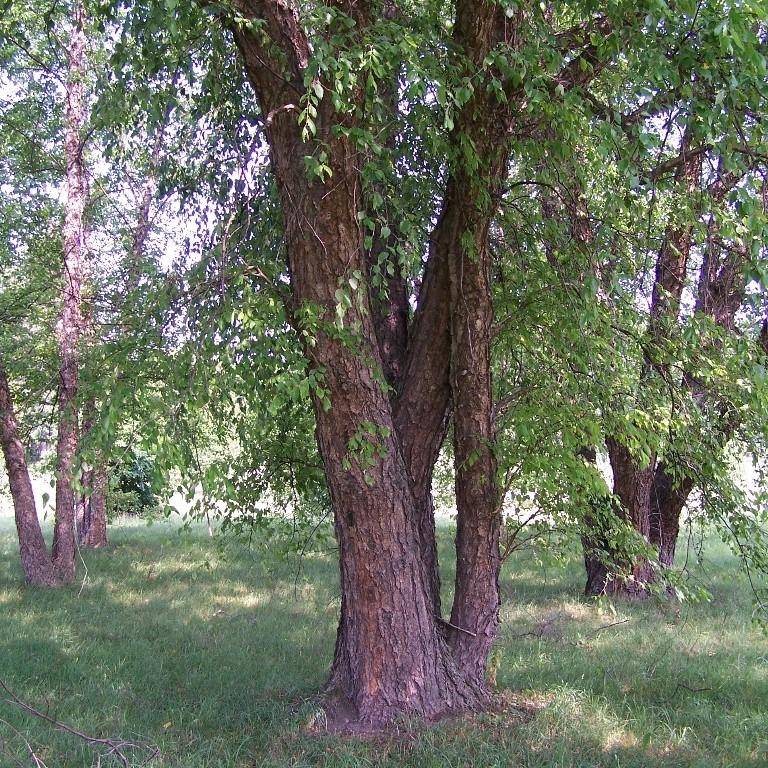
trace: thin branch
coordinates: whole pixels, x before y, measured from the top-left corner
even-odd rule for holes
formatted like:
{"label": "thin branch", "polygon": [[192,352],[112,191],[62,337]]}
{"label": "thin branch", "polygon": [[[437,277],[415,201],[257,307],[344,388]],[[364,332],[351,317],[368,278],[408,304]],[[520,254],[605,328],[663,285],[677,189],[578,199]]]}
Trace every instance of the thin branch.
{"label": "thin branch", "polygon": [[624,624],[630,621],[630,618],[625,618],[625,619],[607,624],[599,627],[592,632],[593,635],[597,634],[601,631],[608,628]]}
{"label": "thin branch", "polygon": [[[101,738],[88,735],[44,713],[22,700],[6,685],[4,681],[0,680],[0,688],[9,696],[4,701],[37,718],[51,725],[57,730],[76,737],[84,741],[92,748],[106,748],[105,756],[113,755],[123,768],[130,768],[131,763],[125,751],[131,751],[138,750],[149,754],[139,765],[145,765],[159,756],[160,752],[159,748],[146,742],[134,742],[116,738]],[[44,768],[44,764],[32,753],[33,758],[38,761],[35,765]]]}
{"label": "thin branch", "polygon": [[477,637],[477,633],[471,631],[464,628],[458,626],[446,620],[439,616],[435,616],[438,622],[455,630],[463,633],[475,638]]}

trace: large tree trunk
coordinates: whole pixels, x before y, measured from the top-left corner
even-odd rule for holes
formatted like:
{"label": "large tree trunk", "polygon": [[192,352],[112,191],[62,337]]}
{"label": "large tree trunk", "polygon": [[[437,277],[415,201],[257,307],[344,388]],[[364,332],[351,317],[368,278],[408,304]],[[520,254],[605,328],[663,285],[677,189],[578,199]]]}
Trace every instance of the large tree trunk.
{"label": "large tree trunk", "polygon": [[[493,315],[490,288],[486,226],[479,229],[472,253],[465,247],[451,265],[451,314],[452,348],[451,381],[454,406],[454,443],[457,519],[455,596],[451,616],[451,624],[458,628],[450,638],[455,660],[476,684],[484,685],[487,658],[497,630],[500,601],[499,582],[500,561],[499,544],[501,517],[498,501],[496,458],[494,452],[493,404],[490,363],[490,340]],[[506,153],[502,152],[498,162],[506,164]]]}
{"label": "large tree trunk", "polygon": [[[614,476],[614,493],[621,502],[621,514],[642,540],[649,541],[651,525],[651,503],[650,496],[654,473],[655,457],[648,467],[641,467],[625,446],[610,437],[606,442],[610,461]],[[641,556],[635,556],[628,559],[617,552],[612,552],[612,561],[620,566],[617,571],[611,574],[605,586],[605,593],[634,599],[644,597],[649,594],[647,586],[656,578],[654,568],[647,559]]]}
{"label": "large tree trunk", "polygon": [[84,28],[85,12],[82,3],[77,0],[74,5],[72,15],[72,30],[68,52],[68,77],[66,91],[65,124],[65,153],[67,172],[67,193],[64,228],[64,257],[62,309],[56,331],[60,363],[58,399],[59,415],[57,449],[56,511],[53,546],[53,563],[58,577],[63,581],[72,581],[75,575],[75,494],[73,484],[75,457],[78,443],[77,416],[77,400],[79,353],[79,340],[81,328],[81,290],[84,249],[84,212],[88,193],[83,157],[82,129],[85,117],[85,102],[84,85],[86,44]]}
{"label": "large tree trunk", "polygon": [[[357,201],[362,199],[354,147],[344,138],[331,137],[334,114],[327,103],[321,103],[317,121],[318,135],[323,137],[334,177],[331,185],[307,179],[298,125],[286,104],[302,86],[273,77],[285,64],[272,60],[257,38],[239,29],[234,32],[265,113],[272,116],[267,129],[274,171],[284,211],[286,243],[296,310],[316,307],[321,314],[315,342],[306,349],[311,366],[323,372],[330,408],[314,396],[317,438],[331,495],[340,554],[340,580],[344,601],[330,686],[337,696],[329,714],[343,727],[344,713],[363,727],[378,727],[407,712],[430,718],[480,703],[455,669],[441,639],[426,571],[420,556],[414,498],[407,469],[396,434],[390,399],[375,373],[383,368],[366,291],[358,290],[343,320],[348,339],[334,325],[337,287],[356,270],[364,271],[362,238],[357,219]],[[288,40],[297,80],[310,55],[294,11],[278,4],[246,10],[262,12],[276,39]]]}
{"label": "large tree trunk", "polygon": [[[263,18],[268,36],[281,44],[281,56],[241,25],[232,29],[262,107],[285,221],[285,235],[296,318],[311,308],[320,317],[310,322],[315,339],[304,348],[311,366],[323,372],[330,408],[314,397],[317,438],[332,499],[340,557],[342,611],[329,689],[337,694],[330,712],[343,727],[344,713],[360,727],[379,727],[408,712],[428,719],[484,705],[488,698],[482,674],[488,647],[495,633],[498,609],[498,528],[494,460],[491,448],[489,343],[491,314],[485,243],[492,201],[479,205],[480,188],[462,197],[455,177],[433,240],[409,349],[402,367],[401,335],[392,335],[374,321],[388,313],[373,305],[367,289],[356,290],[343,319],[343,330],[334,327],[338,285],[347,285],[347,276],[366,267],[357,215],[362,198],[356,147],[332,130],[339,120],[327,98],[317,105],[316,133],[333,175],[330,184],[308,178],[302,157],[315,149],[313,142],[303,142],[292,104],[305,87],[302,78],[311,54],[295,9],[279,2],[254,2],[241,3],[243,15]],[[476,419],[468,414],[457,428],[460,467],[462,580],[454,613],[473,628],[448,629],[439,616],[439,587],[429,480],[444,433],[450,394],[449,260],[456,259],[452,326],[460,337],[452,343],[458,362],[453,374],[453,395],[473,411],[475,395],[483,396]],[[461,18],[460,24],[483,36],[485,53],[505,30],[503,10],[481,3]],[[478,264],[462,241],[461,221],[472,222],[474,243],[484,251]],[[360,30],[368,23],[369,5],[360,2],[352,11]],[[391,399],[378,371],[400,386]],[[506,125],[497,128],[494,156],[506,135]],[[464,291],[480,301],[468,312],[463,301]],[[469,379],[462,374],[466,365],[480,367]],[[471,649],[455,636],[474,637]],[[476,357],[464,349],[477,342]],[[396,316],[391,330],[397,331],[401,320]],[[472,535],[484,539],[473,548]],[[472,211],[464,220],[462,208]]]}
{"label": "large tree trunk", "polygon": [[45,586],[53,586],[56,581],[39,521],[33,490],[28,470],[24,448],[19,436],[7,377],[0,359],[0,446],[3,452],[15,514],[21,561],[25,579],[30,584]]}
{"label": "large tree trunk", "polygon": [[[717,226],[714,219],[710,223],[710,227],[698,277],[695,311],[708,317],[721,328],[727,331],[733,330],[737,313],[742,303],[746,288],[745,269],[749,256],[743,247],[735,246],[725,249],[718,245]],[[650,541],[657,550],[660,565],[665,568],[673,568],[682,512],[695,485],[694,476],[678,467],[677,476],[673,477],[666,463],[660,462],[654,474],[651,494]],[[715,417],[712,426],[716,445],[720,450],[726,446],[738,425],[738,419],[726,409],[720,418]],[[740,179],[739,175],[720,175],[707,186],[707,193],[713,204],[719,204]],[[699,408],[705,408],[708,394],[706,385],[690,372],[686,372],[682,382]],[[688,175],[698,178],[694,169]],[[712,412],[717,413],[718,409],[713,407]]]}

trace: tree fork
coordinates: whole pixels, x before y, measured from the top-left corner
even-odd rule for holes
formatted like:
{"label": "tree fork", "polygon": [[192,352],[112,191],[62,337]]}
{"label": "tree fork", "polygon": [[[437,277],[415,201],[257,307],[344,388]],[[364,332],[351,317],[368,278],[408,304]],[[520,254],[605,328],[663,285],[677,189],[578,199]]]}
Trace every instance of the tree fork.
{"label": "tree fork", "polygon": [[[345,317],[345,326],[357,328],[355,348],[333,331],[337,287],[344,276],[365,266],[356,202],[362,198],[355,150],[344,137],[333,136],[334,113],[328,99],[319,105],[316,126],[333,172],[333,186],[309,179],[297,148],[301,144],[300,128],[284,104],[303,88],[301,73],[309,60],[309,51],[294,10],[278,3],[246,3],[245,11],[263,17],[273,39],[281,41],[285,58],[277,62],[268,46],[243,28],[233,30],[264,113],[274,115],[266,127],[275,175],[286,222],[286,241],[293,296],[297,305],[319,307],[322,314],[314,346],[307,351],[311,366],[322,370],[331,406],[328,411],[315,396],[316,433],[333,504],[340,555],[340,578],[344,599],[331,684],[341,704],[329,708],[341,728],[344,711],[360,727],[379,729],[404,712],[430,719],[480,703],[471,686],[465,684],[444,648],[419,548],[415,520],[415,504],[408,470],[398,440],[389,397],[376,375],[382,368],[368,295],[362,292]],[[374,431],[362,437],[377,448],[370,462],[350,453],[350,442],[363,424],[375,424]]]}

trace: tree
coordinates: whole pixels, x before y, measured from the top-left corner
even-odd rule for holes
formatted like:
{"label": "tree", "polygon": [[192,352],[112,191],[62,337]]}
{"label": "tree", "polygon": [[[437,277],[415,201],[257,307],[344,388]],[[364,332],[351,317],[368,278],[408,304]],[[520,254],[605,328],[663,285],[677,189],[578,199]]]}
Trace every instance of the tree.
{"label": "tree", "polygon": [[[747,290],[764,257],[765,205],[761,199],[765,169],[764,138],[757,116],[764,108],[760,89],[764,74],[752,54],[764,45],[759,35],[739,15],[730,19],[738,29],[739,41],[747,53],[742,60],[720,60],[701,81],[697,69],[680,68],[678,87],[651,100],[646,115],[664,119],[664,151],[650,155],[654,164],[641,172],[655,194],[648,220],[658,217],[653,278],[641,291],[647,295],[648,308],[638,337],[637,379],[611,427],[607,427],[607,450],[612,470],[618,517],[629,524],[649,550],[636,558],[609,544],[604,528],[616,527],[610,515],[606,526],[593,525],[585,540],[588,594],[612,593],[643,597],[659,569],[672,569],[681,514],[694,487],[704,488],[717,477],[716,466],[725,460],[725,447],[741,425],[759,435],[759,419],[745,426],[743,413],[761,408],[758,331],[762,319],[749,309],[759,301],[757,287]],[[660,430],[641,438],[626,429],[629,420],[648,414],[669,425],[666,434]],[[741,367],[747,390],[738,391],[730,377],[713,377],[709,370]],[[705,44],[720,20],[702,11],[699,44]],[[635,111],[620,119],[630,136],[636,128]],[[647,129],[658,133],[658,124]]]}
{"label": "tree", "polygon": [[[120,26],[121,43],[114,60],[127,95],[138,89],[134,73],[153,76],[182,50],[191,53],[183,80],[201,104],[195,119],[237,127],[227,139],[244,164],[236,179],[209,174],[214,199],[234,203],[200,270],[209,284],[214,266],[223,298],[193,310],[192,317],[226,307],[232,314],[213,330],[208,349],[216,348],[247,385],[252,369],[269,368],[287,389],[283,368],[299,368],[288,344],[302,351],[303,378],[297,389],[311,400],[316,437],[334,517],[340,558],[341,614],[331,681],[330,722],[349,727],[380,728],[406,713],[432,718],[488,704],[485,664],[498,624],[502,488],[497,464],[504,451],[491,377],[539,328],[501,335],[494,321],[494,300],[514,304],[529,276],[518,268],[513,289],[490,277],[510,270],[511,248],[491,249],[517,237],[510,190],[547,185],[561,161],[589,156],[596,177],[612,172],[629,190],[634,168],[610,152],[620,142],[620,116],[600,107],[600,97],[623,99],[637,107],[647,89],[658,89],[655,68],[674,68],[699,9],[614,4],[603,13],[586,4],[560,8],[459,0],[451,20],[440,7],[329,3],[298,6],[279,0],[242,0],[205,6],[233,36],[240,58],[205,25],[200,9],[117,4],[108,20]],[[450,622],[442,617],[430,479],[451,420],[457,507],[457,574]],[[539,288],[547,291],[560,266],[571,282],[556,295],[577,299],[588,330],[609,315],[597,294],[610,257],[601,252],[588,264],[583,246],[578,265],[558,264],[549,242],[538,239],[529,252],[546,265]],[[596,396],[574,424],[557,424],[561,453],[577,454],[595,435]],[[625,224],[634,209],[616,204],[607,188],[602,193],[610,224]],[[267,242],[250,241],[248,232],[261,229],[279,204],[280,217]],[[174,421],[191,416],[205,400],[174,398]],[[568,315],[552,322],[586,357],[579,326],[567,328]],[[604,345],[597,369],[606,381],[612,365]],[[264,159],[269,152],[269,173],[262,175],[251,155]],[[240,61],[258,102],[241,85]],[[232,399],[243,410],[253,401],[239,391]],[[491,344],[496,333],[508,344],[499,354]],[[173,362],[187,358],[200,362],[187,347]],[[557,395],[576,392],[572,377]],[[611,245],[617,238],[602,233],[595,241]],[[210,89],[197,88],[194,79],[202,73]],[[263,250],[283,259],[267,266]],[[572,210],[584,218],[578,192]],[[557,417],[579,413],[571,403]],[[559,307],[548,307],[547,321],[558,315]],[[271,302],[269,311],[248,304]],[[228,77],[211,78],[218,66]],[[627,69],[636,63],[626,88]]]}
{"label": "tree", "polygon": [[63,232],[64,247],[62,309],[56,331],[60,363],[58,398],[59,417],[57,447],[56,511],[52,556],[54,567],[62,580],[71,582],[75,575],[75,460],[78,442],[78,410],[77,398],[80,357],[79,347],[82,324],[82,280],[87,256],[85,210],[88,198],[88,185],[85,167],[83,129],[86,116],[85,88],[85,10],[81,0],[75,0],[71,10],[72,29],[68,51],[64,146],[67,178],[67,194]]}
{"label": "tree", "polygon": [[[75,574],[74,487],[74,461],[77,448],[77,393],[79,358],[78,350],[81,320],[81,289],[85,244],[85,226],[84,215],[88,192],[83,153],[83,128],[85,116],[85,12],[81,2],[75,2],[69,10],[70,34],[65,56],[63,155],[66,168],[66,195],[62,233],[63,261],[59,318],[56,329],[59,364],[56,508],[52,554],[49,561],[38,519],[24,451],[18,430],[7,377],[4,370],[0,382],[2,393],[2,444],[14,502],[22,561],[26,579],[32,583],[50,585],[72,581]],[[3,37],[23,55],[38,65],[39,60],[23,41],[19,43],[13,36],[17,20],[23,37],[25,19],[9,19],[11,33]],[[53,71],[47,70],[46,75],[53,81]]]}
{"label": "tree", "polygon": [[20,554],[25,578],[29,583],[44,586],[53,586],[57,580],[49,558],[46,545],[39,522],[33,489],[28,470],[24,446],[20,438],[7,377],[0,358],[0,437],[14,508],[16,525],[19,538]]}

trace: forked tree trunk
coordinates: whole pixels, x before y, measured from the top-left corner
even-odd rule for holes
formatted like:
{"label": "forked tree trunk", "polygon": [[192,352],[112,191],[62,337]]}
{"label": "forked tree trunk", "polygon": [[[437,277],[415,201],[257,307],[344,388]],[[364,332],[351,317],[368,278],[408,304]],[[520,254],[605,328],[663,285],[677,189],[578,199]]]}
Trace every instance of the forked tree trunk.
{"label": "forked tree trunk", "polygon": [[[394,279],[387,301],[378,301],[364,284],[356,286],[343,314],[343,329],[335,319],[338,290],[354,283],[348,277],[367,271],[358,215],[364,200],[360,173],[361,153],[344,129],[355,125],[363,109],[361,88],[354,92],[358,110],[337,115],[327,95],[334,83],[308,82],[312,53],[295,4],[285,0],[237,0],[235,6],[242,18],[258,20],[257,26],[233,20],[230,25],[261,107],[282,211],[293,302],[291,314],[299,330],[312,330],[304,351],[312,368],[322,372],[330,409],[314,396],[317,439],[332,500],[340,554],[341,616],[329,688],[336,693],[335,724],[341,726],[345,714],[360,727],[380,728],[404,713],[430,718],[483,706],[489,698],[483,672],[498,622],[499,526],[490,366],[490,338],[493,315],[489,277],[488,230],[503,188],[514,103],[523,97],[504,73],[488,65],[488,56],[495,47],[515,48],[524,29],[525,10],[508,13],[501,4],[478,0],[458,0],[453,34],[457,67],[467,66],[474,91],[458,112],[451,136],[446,190],[437,225],[432,235],[414,322],[405,334],[404,284]],[[451,622],[442,620],[430,482],[453,400],[458,516],[456,591]],[[592,44],[586,44],[587,69],[576,55],[565,64],[558,81],[564,88],[584,85],[602,65]],[[352,20],[353,35],[364,35],[379,13],[393,19],[390,0],[381,6],[362,0],[342,7]],[[322,157],[331,179],[308,178],[305,156]],[[380,93],[394,101],[398,83],[382,83]],[[297,121],[298,104],[306,104],[306,132]]]}
{"label": "forked tree trunk", "polygon": [[14,509],[22,567],[25,579],[30,584],[44,586],[53,586],[56,581],[37,514],[36,504],[25,455],[25,451],[19,435],[6,373],[0,359],[0,446],[3,452]]}
{"label": "forked tree trunk", "polygon": [[[708,317],[721,328],[727,331],[733,330],[736,314],[742,303],[745,291],[744,270],[749,257],[742,247],[734,245],[727,249],[718,246],[717,231],[710,231],[703,254],[697,286],[695,311]],[[664,568],[673,568],[682,512],[695,484],[693,476],[679,467],[675,478],[665,462],[659,462],[652,474],[652,482],[648,491],[650,512],[647,539],[657,551],[659,564]],[[656,343],[665,336],[664,321],[676,323],[688,255],[691,245],[691,228],[667,232],[664,248],[659,256],[652,306],[651,338]],[[733,414],[726,413],[710,419],[718,451],[726,446],[738,424]],[[739,175],[726,174],[718,177],[707,186],[706,193],[711,203],[720,204],[740,179]],[[709,394],[704,384],[692,373],[686,372],[681,382],[700,409],[705,406]],[[691,195],[697,190],[701,179],[701,158],[687,160],[682,171]],[[637,493],[645,493],[647,478],[644,474]],[[710,224],[710,230],[717,230],[714,219]],[[717,407],[710,411],[717,414]]]}
{"label": "forked tree trunk", "polygon": [[53,564],[58,578],[65,582],[73,580],[75,575],[75,511],[74,472],[78,440],[78,416],[77,399],[79,359],[79,341],[81,329],[81,290],[84,250],[84,213],[88,192],[83,157],[82,131],[85,118],[85,96],[84,89],[86,42],[84,29],[85,13],[81,0],[75,0],[72,13],[72,30],[68,51],[68,73],[65,112],[65,154],[67,173],[67,195],[63,233],[64,247],[64,265],[62,283],[62,309],[56,330],[60,366],[58,397],[59,414],[57,448],[56,509],[53,546]]}
{"label": "forked tree trunk", "polygon": [[[498,611],[498,534],[496,528],[488,347],[490,313],[486,255],[482,255],[476,274],[456,283],[454,323],[461,338],[452,345],[456,355],[476,339],[479,358],[463,357],[453,373],[454,394],[465,405],[474,394],[483,393],[479,419],[462,420],[457,444],[461,451],[463,533],[460,539],[463,579],[455,610],[474,630],[448,630],[439,616],[433,524],[428,486],[434,461],[444,435],[450,391],[449,259],[462,258],[453,268],[473,270],[472,254],[461,243],[466,233],[457,225],[462,207],[472,208],[473,238],[483,250],[492,206],[471,195],[447,201],[436,231],[400,385],[393,399],[379,382],[382,370],[394,381],[398,376],[390,354],[400,343],[380,345],[374,320],[387,314],[374,307],[365,286],[356,291],[343,319],[344,331],[355,329],[351,341],[334,328],[337,286],[348,284],[346,276],[366,268],[357,213],[362,198],[356,147],[332,128],[339,119],[327,98],[318,103],[314,127],[333,174],[330,184],[308,178],[302,157],[314,150],[314,143],[302,141],[292,102],[301,91],[310,51],[295,8],[281,3],[254,2],[241,2],[242,15],[263,18],[268,37],[280,43],[282,56],[242,25],[232,29],[262,107],[285,224],[285,234],[295,311],[314,307],[320,314],[314,341],[304,349],[312,367],[322,371],[331,409],[314,397],[317,437],[332,501],[339,547],[342,611],[329,689],[336,694],[330,716],[343,728],[345,714],[360,727],[379,727],[408,712],[428,719],[485,705],[487,694],[482,674]],[[486,36],[485,52],[497,41],[492,35],[504,29],[504,12],[489,4],[478,4],[482,24],[470,13],[461,23]],[[466,311],[460,300],[463,289],[483,302],[478,316]],[[361,3],[351,11],[361,30],[369,23],[367,4]],[[469,387],[461,376],[464,365],[481,364]],[[477,636],[474,650],[452,635]],[[484,539],[474,548],[470,537],[479,531]],[[481,460],[472,464],[477,447]],[[496,129],[505,138],[506,126]]]}
{"label": "forked tree trunk", "polygon": [[[362,239],[357,220],[357,201],[362,199],[353,146],[343,138],[331,138],[332,110],[322,103],[317,122],[318,135],[328,138],[327,149],[334,177],[332,186],[307,179],[296,119],[283,100],[294,97],[289,85],[275,83],[272,71],[281,71],[285,63],[272,60],[258,39],[237,29],[235,34],[265,114],[272,115],[268,129],[273,165],[285,216],[288,259],[296,307],[318,306],[322,324],[314,345],[306,350],[312,366],[322,371],[331,406],[328,410],[314,397],[317,437],[333,505],[340,556],[340,579],[344,601],[330,686],[335,691],[337,703],[330,716],[341,726],[344,712],[366,727],[377,727],[408,711],[429,719],[472,702],[442,645],[427,576],[420,556],[414,499],[406,466],[396,435],[390,399],[375,375],[382,366],[366,291],[358,291],[344,319],[345,328],[356,328],[354,344],[340,338],[333,325],[336,304],[335,291],[347,275],[365,270]],[[309,60],[309,52],[294,11],[276,4],[264,10],[279,39],[289,38],[297,76]],[[349,451],[352,440],[362,441],[361,451]]]}

